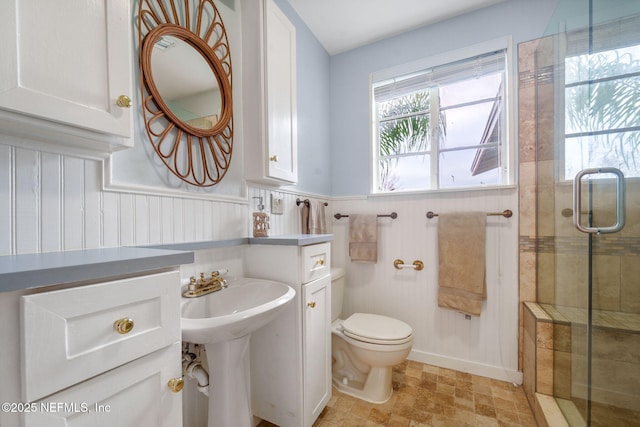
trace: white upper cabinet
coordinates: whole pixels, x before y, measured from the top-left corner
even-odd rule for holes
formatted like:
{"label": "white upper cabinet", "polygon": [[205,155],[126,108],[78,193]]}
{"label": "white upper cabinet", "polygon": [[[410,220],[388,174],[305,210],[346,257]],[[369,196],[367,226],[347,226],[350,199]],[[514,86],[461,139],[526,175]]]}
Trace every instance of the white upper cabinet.
{"label": "white upper cabinet", "polygon": [[0,3],[0,127],[3,133],[51,144],[73,145],[77,148],[86,151],[107,152],[132,145],[131,134],[133,108],[117,105],[121,95],[132,98],[132,51],[130,0],[71,1],[5,0]]}
{"label": "white upper cabinet", "polygon": [[268,166],[268,176],[291,182],[297,182],[297,125],[296,102],[296,33],[295,28],[272,0],[265,0],[265,29],[264,34],[266,47],[264,52],[265,58],[265,75],[268,148],[269,157]]}
{"label": "white upper cabinet", "polygon": [[291,184],[297,182],[297,131],[296,80],[296,31],[294,26],[272,0],[243,0],[243,96],[245,155],[247,180],[275,184]]}

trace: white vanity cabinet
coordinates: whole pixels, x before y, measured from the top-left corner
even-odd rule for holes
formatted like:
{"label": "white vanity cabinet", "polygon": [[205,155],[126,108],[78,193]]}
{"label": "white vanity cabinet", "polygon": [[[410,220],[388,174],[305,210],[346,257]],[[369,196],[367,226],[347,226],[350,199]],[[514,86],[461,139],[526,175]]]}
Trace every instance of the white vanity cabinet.
{"label": "white vanity cabinet", "polygon": [[246,146],[245,167],[248,180],[279,185],[297,183],[297,139],[296,72],[296,31],[294,26],[272,0],[242,0],[243,50],[244,138]]}
{"label": "white vanity cabinet", "polygon": [[303,364],[304,426],[311,426],[321,413],[331,396],[331,365],[331,341],[330,337],[331,315],[331,280],[330,276],[326,276],[304,285],[302,305],[304,314],[303,323]]}
{"label": "white vanity cabinet", "polygon": [[21,296],[21,330],[22,400],[31,404],[34,410],[24,411],[24,425],[28,427],[63,426],[73,422],[80,426],[109,425],[137,427],[176,426],[182,423],[182,395],[173,385],[181,376],[180,284],[179,271],[171,271],[89,285]]}
{"label": "white vanity cabinet", "polygon": [[11,137],[19,137],[20,144],[33,144],[46,150],[63,152],[73,146],[73,152],[104,153],[117,149],[132,146],[131,133],[133,108],[125,106],[126,102],[121,96],[132,98],[132,33],[130,0],[101,0],[82,2],[69,0],[40,1],[7,0],[0,3],[0,132]]}
{"label": "white vanity cabinet", "polygon": [[265,245],[250,244],[247,248],[247,275],[281,281],[296,289],[296,298],[274,321],[252,334],[251,343],[251,381],[253,414],[258,417],[282,427],[311,427],[331,397],[331,309],[330,242],[303,246]]}

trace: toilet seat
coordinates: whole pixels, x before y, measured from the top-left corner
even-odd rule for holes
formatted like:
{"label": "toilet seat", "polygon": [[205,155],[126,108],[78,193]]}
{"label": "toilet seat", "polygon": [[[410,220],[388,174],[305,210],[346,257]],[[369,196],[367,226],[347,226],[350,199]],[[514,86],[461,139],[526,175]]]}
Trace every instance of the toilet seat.
{"label": "toilet seat", "polygon": [[347,336],[359,341],[375,344],[386,345],[393,345],[406,343],[412,340],[412,328],[406,323],[396,319],[385,316],[367,313],[355,313],[342,322],[342,332]]}

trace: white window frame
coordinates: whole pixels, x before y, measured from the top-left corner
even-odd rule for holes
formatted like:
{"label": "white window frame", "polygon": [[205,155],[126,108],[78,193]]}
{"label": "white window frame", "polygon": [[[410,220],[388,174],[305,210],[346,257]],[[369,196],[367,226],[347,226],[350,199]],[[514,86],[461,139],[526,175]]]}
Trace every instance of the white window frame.
{"label": "white window frame", "polygon": [[[515,179],[515,97],[514,82],[518,79],[514,78],[514,57],[511,36],[484,42],[453,51],[436,55],[420,60],[371,73],[369,77],[370,110],[370,195],[404,195],[414,193],[451,192],[502,188],[507,187],[514,187]],[[438,188],[415,190],[379,191],[379,151],[377,135],[378,127],[376,112],[376,103],[373,89],[375,83],[422,71],[423,70],[464,60],[498,50],[506,50],[505,61],[505,73],[503,111],[505,126],[501,151],[502,182],[498,184],[448,188]]]}

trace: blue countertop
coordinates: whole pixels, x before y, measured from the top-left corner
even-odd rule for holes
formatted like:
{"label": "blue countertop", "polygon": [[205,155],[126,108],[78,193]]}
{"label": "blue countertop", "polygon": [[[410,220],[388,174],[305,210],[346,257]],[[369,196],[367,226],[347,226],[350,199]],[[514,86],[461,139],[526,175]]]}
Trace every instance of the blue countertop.
{"label": "blue countertop", "polygon": [[249,244],[274,245],[304,246],[314,244],[327,242],[333,240],[333,234],[288,234],[286,235],[280,235],[265,237],[254,237],[230,239],[226,240],[202,241],[175,243],[150,245],[142,247],[153,249],[184,250],[190,251],[211,249]]}
{"label": "blue countertop", "polygon": [[195,255],[191,252],[129,247],[97,249],[31,254],[0,257],[0,291],[9,291],[20,290],[42,286],[98,279],[120,275],[133,274],[187,264],[193,263]]}
{"label": "blue countertop", "polygon": [[134,274],[192,263],[194,262],[194,251],[250,244],[303,246],[327,242],[333,240],[333,234],[291,234],[256,238],[252,237],[213,241],[202,241],[132,247],[109,248],[6,256],[0,256],[0,292],[12,291],[59,284],[95,280],[118,275]]}
{"label": "blue countertop", "polygon": [[291,234],[289,235],[281,235],[265,237],[249,237],[249,244],[276,245],[303,246],[314,244],[327,242],[333,240],[333,234]]}

